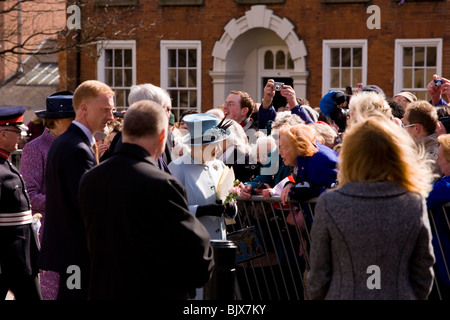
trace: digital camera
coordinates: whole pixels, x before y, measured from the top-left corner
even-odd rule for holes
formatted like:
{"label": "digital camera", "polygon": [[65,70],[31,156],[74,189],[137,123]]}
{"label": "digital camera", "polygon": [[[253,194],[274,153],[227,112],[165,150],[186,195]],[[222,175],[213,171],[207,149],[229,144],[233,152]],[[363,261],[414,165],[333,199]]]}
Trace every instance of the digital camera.
{"label": "digital camera", "polygon": [[435,84],[436,87],[440,87],[443,83],[444,85],[444,81],[441,79],[436,79],[434,80],[433,80]]}
{"label": "digital camera", "polygon": [[274,85],[275,91],[281,91],[283,89],[284,83],[280,82],[274,82]]}

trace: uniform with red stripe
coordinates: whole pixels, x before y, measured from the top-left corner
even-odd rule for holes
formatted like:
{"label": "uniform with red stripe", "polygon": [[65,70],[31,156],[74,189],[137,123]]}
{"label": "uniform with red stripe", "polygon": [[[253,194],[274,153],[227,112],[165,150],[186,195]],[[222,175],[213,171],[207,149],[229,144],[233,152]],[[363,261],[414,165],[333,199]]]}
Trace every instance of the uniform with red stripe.
{"label": "uniform with red stripe", "polygon": [[39,244],[36,233],[32,225],[31,207],[25,184],[19,172],[13,164],[8,160],[11,152],[17,149],[17,143],[23,131],[27,129],[22,123],[22,116],[25,111],[25,107],[10,107],[0,109],[0,300],[4,300],[9,289],[14,295],[16,300],[41,300],[41,296],[38,276],[37,258],[39,251]]}

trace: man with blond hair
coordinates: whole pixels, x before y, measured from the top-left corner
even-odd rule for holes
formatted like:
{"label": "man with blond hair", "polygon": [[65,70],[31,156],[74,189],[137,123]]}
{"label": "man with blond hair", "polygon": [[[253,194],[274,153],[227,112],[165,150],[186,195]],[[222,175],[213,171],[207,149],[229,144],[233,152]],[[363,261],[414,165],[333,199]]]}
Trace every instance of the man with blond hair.
{"label": "man with blond hair", "polygon": [[114,93],[110,87],[103,83],[95,80],[90,80],[82,83],[75,91],[73,97],[73,104],[76,114],[75,119],[65,132],[56,138],[49,151],[46,173],[46,183],[47,187],[46,200],[46,210],[39,261],[39,265],[42,270],[50,270],[59,273],[60,279],[57,297],[58,300],[87,300],[87,294],[89,275],[89,255],[86,240],[85,227],[80,215],[78,201],[78,187],[81,176],[99,162],[96,156],[96,144],[93,134],[98,131],[103,131],[109,121],[113,120],[114,102]]}

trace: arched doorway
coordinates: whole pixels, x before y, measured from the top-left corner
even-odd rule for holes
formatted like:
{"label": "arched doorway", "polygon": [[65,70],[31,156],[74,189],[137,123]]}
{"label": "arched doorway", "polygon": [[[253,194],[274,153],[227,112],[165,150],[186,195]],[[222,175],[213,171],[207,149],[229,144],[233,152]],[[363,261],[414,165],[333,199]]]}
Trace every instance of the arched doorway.
{"label": "arched doorway", "polygon": [[[248,92],[258,103],[262,97],[263,83],[264,79],[281,77],[283,78],[292,79],[292,84],[296,92],[297,96],[306,98],[306,80],[308,75],[305,58],[307,54],[306,48],[302,40],[300,40],[294,30],[294,25],[287,19],[276,16],[264,5],[255,5],[239,19],[233,19],[224,27],[225,31],[220,40],[216,42],[212,55],[214,59],[213,68],[210,74],[213,80],[213,91],[214,95],[213,102],[215,107],[221,106],[226,97],[231,90],[242,90]],[[262,71],[261,67],[264,63],[261,59],[261,52],[268,48],[279,48],[290,57],[291,68],[284,70],[282,76],[278,76],[275,69],[272,75],[268,70]]]}

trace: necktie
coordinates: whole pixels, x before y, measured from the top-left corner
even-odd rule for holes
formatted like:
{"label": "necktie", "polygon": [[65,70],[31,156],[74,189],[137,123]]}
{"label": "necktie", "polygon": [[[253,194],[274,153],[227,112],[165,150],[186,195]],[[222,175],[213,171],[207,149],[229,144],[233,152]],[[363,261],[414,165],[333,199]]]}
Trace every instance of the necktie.
{"label": "necktie", "polygon": [[95,155],[97,164],[99,164],[99,160],[98,147],[96,141],[93,146],[93,148]]}

